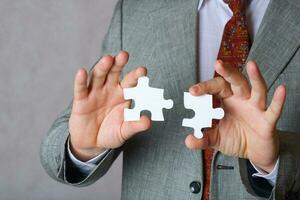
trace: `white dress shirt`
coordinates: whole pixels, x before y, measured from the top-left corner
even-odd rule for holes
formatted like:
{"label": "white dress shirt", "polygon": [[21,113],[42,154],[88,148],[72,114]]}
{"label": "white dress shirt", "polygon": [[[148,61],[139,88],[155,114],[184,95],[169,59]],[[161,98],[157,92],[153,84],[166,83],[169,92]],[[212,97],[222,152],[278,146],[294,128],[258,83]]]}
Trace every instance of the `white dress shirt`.
{"label": "white dress shirt", "polygon": [[[199,17],[199,68],[199,77],[201,81],[204,81],[213,78],[214,72],[214,64],[217,58],[218,53],[223,33],[224,28],[226,24],[232,16],[232,11],[223,0],[200,0],[198,5]],[[246,8],[246,13],[251,41],[253,41],[254,37],[257,32],[269,2],[269,0],[245,0],[247,5]],[[110,151],[109,149],[92,159],[86,162],[83,162],[75,158],[68,145],[68,152],[73,164],[77,166],[82,173],[89,174],[105,156]],[[255,176],[265,178],[270,184],[274,186],[278,172],[279,159],[278,159],[274,168],[269,174],[258,168],[251,161],[251,163],[258,173],[252,174]]]}

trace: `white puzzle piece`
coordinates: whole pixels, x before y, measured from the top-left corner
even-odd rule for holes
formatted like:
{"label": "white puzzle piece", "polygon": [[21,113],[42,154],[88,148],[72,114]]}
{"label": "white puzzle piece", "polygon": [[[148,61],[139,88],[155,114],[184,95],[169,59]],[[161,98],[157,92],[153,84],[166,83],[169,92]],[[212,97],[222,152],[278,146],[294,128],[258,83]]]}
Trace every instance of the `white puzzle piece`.
{"label": "white puzzle piece", "polygon": [[137,86],[133,88],[124,88],[124,99],[127,100],[134,100],[134,108],[132,109],[125,108],[124,113],[124,121],[136,121],[140,120],[140,115],[141,111],[147,110],[151,112],[151,120],[154,121],[164,121],[164,118],[162,110],[163,108],[170,109],[173,107],[173,101],[171,100],[165,100],[163,95],[164,91],[165,90],[161,89],[149,87],[149,78],[145,76],[140,78],[139,77]]}
{"label": "white puzzle piece", "polygon": [[187,92],[185,92],[184,95],[184,105],[186,109],[190,109],[194,110],[195,114],[194,118],[188,119],[183,119],[182,126],[194,128],[194,136],[199,139],[203,137],[203,134],[201,129],[204,128],[212,127],[212,119],[222,119],[224,116],[224,110],[221,108],[213,108],[212,105],[213,107],[212,95],[210,95],[194,96]]}

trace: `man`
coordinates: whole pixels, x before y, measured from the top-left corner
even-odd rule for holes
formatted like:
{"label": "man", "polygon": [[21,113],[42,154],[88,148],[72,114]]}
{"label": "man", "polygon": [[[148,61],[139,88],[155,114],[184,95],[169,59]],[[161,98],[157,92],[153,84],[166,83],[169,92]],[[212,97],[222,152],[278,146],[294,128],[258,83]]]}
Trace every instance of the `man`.
{"label": "man", "polygon": [[[103,56],[91,71],[89,82],[86,70],[80,69],[75,77],[73,102],[57,119],[43,141],[41,148],[41,159],[44,167],[50,176],[59,181],[76,186],[85,186],[91,184],[104,175],[120,152],[123,151],[123,168],[122,199],[240,199],[299,199],[300,187],[300,157],[299,136],[300,78],[300,3],[296,0],[245,1],[239,0],[199,0],[149,1],[119,0],[103,46]],[[134,87],[138,78],[148,73],[152,87],[165,88],[165,97],[173,99],[175,104],[172,110],[164,111],[165,121],[150,123],[148,116],[142,116],[139,122],[123,122],[123,110],[131,104],[123,99],[123,88]],[[186,89],[193,95],[214,94],[215,106],[221,104],[225,111],[225,117],[205,132],[203,139],[197,139],[191,134],[187,134],[193,130],[181,126],[182,118],[188,118],[189,112],[183,107],[183,93]],[[124,78],[119,80],[121,73]]]}

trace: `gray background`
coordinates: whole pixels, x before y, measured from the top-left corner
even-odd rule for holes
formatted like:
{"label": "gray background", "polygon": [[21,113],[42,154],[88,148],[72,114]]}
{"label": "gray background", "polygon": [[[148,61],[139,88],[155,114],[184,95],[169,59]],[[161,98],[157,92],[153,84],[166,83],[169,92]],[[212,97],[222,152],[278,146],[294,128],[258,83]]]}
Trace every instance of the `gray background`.
{"label": "gray background", "polygon": [[89,67],[99,58],[101,43],[108,27],[116,0],[4,0],[0,0],[0,115],[0,200],[20,199],[25,200],[46,199],[70,199],[74,200],[81,199],[107,199],[111,200],[120,199],[121,175],[121,159],[119,158],[105,177],[92,186],[85,188],[73,188],[56,182],[49,178],[40,165],[39,156],[39,146],[42,137],[47,131],[59,112],[63,110],[71,100],[74,74],[79,67],[84,66]]}

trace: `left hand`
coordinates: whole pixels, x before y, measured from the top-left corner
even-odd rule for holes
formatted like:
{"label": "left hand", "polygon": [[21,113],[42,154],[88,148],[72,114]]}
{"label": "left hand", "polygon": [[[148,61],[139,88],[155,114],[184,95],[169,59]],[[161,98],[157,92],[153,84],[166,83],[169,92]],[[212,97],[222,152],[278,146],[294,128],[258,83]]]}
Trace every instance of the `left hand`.
{"label": "left hand", "polygon": [[205,94],[212,94],[221,99],[222,105],[225,112],[224,118],[213,128],[207,130],[202,139],[198,139],[191,135],[187,136],[185,143],[188,148],[195,149],[201,149],[212,148],[229,156],[234,156],[251,160],[256,166],[267,172],[271,172],[275,165],[279,155],[279,140],[276,128],[277,121],[280,117],[285,100],[286,94],[286,89],[284,85],[279,86],[275,92],[271,104],[267,108],[267,86],[255,62],[251,61],[247,63],[247,72],[249,76],[251,87],[243,74],[237,70],[223,65],[222,61],[217,61],[215,65],[215,70],[220,76],[205,82],[200,83],[193,86],[189,90],[192,95],[197,96]]}

